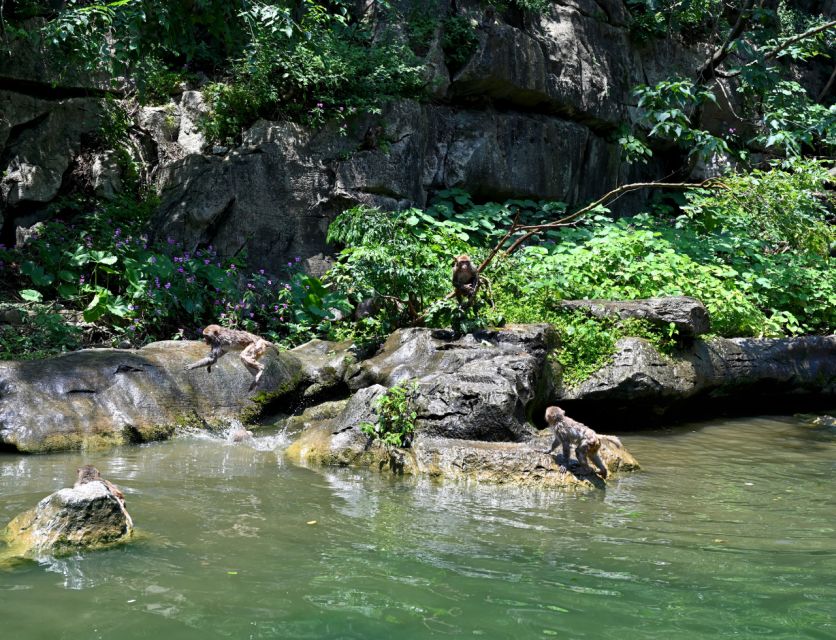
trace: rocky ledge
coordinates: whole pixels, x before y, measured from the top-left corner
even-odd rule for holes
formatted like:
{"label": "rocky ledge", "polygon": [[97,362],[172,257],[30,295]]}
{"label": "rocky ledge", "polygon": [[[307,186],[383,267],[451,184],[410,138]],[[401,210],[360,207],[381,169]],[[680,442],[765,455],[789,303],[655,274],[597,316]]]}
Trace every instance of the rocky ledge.
{"label": "rocky ledge", "polygon": [[[38,362],[0,363],[0,447],[28,453],[168,438],[178,425],[200,426],[227,425],[233,420],[284,426],[298,437],[286,454],[301,463],[368,466],[397,472],[537,485],[586,486],[598,483],[597,477],[562,471],[556,458],[543,454],[551,438],[542,419],[545,407],[556,403],[600,433],[647,427],[655,417],[669,421],[677,412],[721,414],[733,406],[766,407],[765,401],[780,401],[784,411],[820,400],[831,402],[836,394],[836,335],[787,339],[686,339],[673,354],[662,354],[641,338],[622,339],[612,360],[583,383],[567,388],[552,357],[558,339],[549,325],[517,325],[459,336],[448,330],[416,328],[396,330],[373,357],[358,360],[350,344],[315,340],[288,352],[271,351],[267,356],[267,369],[258,389],[249,392],[250,375],[235,354],[224,356],[209,373],[204,369],[185,371],[183,366],[206,355],[206,345],[189,341],[155,343],[138,350],[93,349]],[[372,442],[359,428],[365,422],[376,423],[376,401],[389,387],[408,382],[413,391],[414,431],[410,448],[396,449]],[[607,444],[602,454],[610,472],[632,470],[639,466],[625,449]]]}

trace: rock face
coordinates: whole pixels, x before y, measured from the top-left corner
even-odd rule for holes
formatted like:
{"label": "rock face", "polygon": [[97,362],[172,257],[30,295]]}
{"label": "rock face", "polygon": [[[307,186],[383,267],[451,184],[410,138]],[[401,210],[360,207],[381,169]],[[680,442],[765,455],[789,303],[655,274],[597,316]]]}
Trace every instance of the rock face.
{"label": "rock face", "polygon": [[614,360],[575,388],[558,388],[555,399],[564,406],[576,408],[585,416],[603,415],[614,416],[623,415],[629,425],[636,424],[649,414],[660,415],[680,407],[695,410],[713,406],[715,415],[723,408],[727,399],[733,404],[765,408],[795,397],[821,398],[836,396],[836,336],[812,336],[786,339],[755,339],[751,338],[698,340],[672,357],[662,355],[642,338],[620,339]]}
{"label": "rock face", "polygon": [[674,324],[680,336],[687,337],[694,337],[708,332],[710,327],[709,317],[706,308],[698,299],[682,296],[672,296],[629,301],[579,300],[562,301],[559,306],[575,309],[581,308],[586,309],[593,315],[599,317],[615,316],[623,319],[630,318],[643,319],[666,328],[670,323]]}
{"label": "rock face", "polygon": [[133,532],[133,523],[121,501],[103,481],[94,481],[71,488],[64,488],[41,500],[35,508],[18,516],[10,522],[2,535],[9,548],[2,550],[2,556],[36,559],[46,555],[55,556],[64,555],[82,550],[107,546],[127,541]]}
{"label": "rock face", "polygon": [[[375,401],[387,390],[382,385],[374,385],[359,390],[341,410],[318,415],[310,411],[310,420],[301,419],[305,429],[287,451],[287,456],[298,463],[337,466],[358,466],[409,475],[425,475],[447,479],[543,487],[579,488],[604,487],[604,482],[596,475],[563,469],[556,458],[543,453],[551,443],[552,433],[529,428],[526,441],[487,442],[479,439],[455,437],[458,429],[449,429],[450,437],[436,437],[426,430],[426,425],[418,421],[411,446],[405,449],[390,448],[372,440],[360,430],[361,422],[376,422]],[[640,468],[638,463],[626,449],[605,440],[601,450],[602,458],[610,471],[634,471]],[[441,399],[455,400],[455,392],[427,387],[424,391]],[[418,390],[417,405],[422,406],[428,399]]]}
{"label": "rock face", "polygon": [[444,330],[412,329],[399,330],[392,334],[378,355],[360,363],[348,373],[348,384],[351,389],[362,389],[377,384],[389,387],[409,381],[417,382],[416,405],[416,433],[427,436],[494,441],[522,441],[530,439],[534,433],[527,414],[537,404],[538,384],[548,350],[553,345],[554,337],[549,325],[524,325],[476,332],[457,338],[452,332]]}
{"label": "rock face", "polygon": [[0,363],[0,440],[3,446],[26,452],[59,450],[152,440],[169,436],[177,424],[246,416],[257,412],[261,403],[294,391],[303,380],[300,361],[286,353],[271,353],[259,389],[247,393],[252,377],[234,353],[221,357],[210,373],[204,368],[185,372],[184,366],[205,356],[208,348],[201,342],[167,341],[151,344],[139,350],[96,349],[77,352],[46,360]]}

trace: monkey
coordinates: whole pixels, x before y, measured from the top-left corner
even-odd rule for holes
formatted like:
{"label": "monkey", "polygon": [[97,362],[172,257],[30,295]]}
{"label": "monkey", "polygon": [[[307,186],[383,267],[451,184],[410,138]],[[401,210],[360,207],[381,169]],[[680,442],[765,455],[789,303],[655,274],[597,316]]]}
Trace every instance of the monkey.
{"label": "monkey", "polygon": [[369,127],[364,135],[363,141],[360,146],[360,150],[375,150],[379,148],[380,141],[383,140],[385,131],[382,125],[375,125]]}
{"label": "monkey", "polygon": [[126,500],[123,492],[115,485],[101,476],[100,471],[93,465],[87,464],[77,469],[77,478],[73,488],[77,488],[88,483],[97,481],[103,483],[108,490],[117,500],[131,528],[133,527],[132,519],[126,509]]}
{"label": "monkey", "polygon": [[561,471],[565,471],[570,459],[570,444],[574,444],[578,463],[584,471],[592,471],[587,459],[588,456],[595,464],[599,470],[602,477],[606,479],[608,475],[608,471],[599,454],[602,438],[621,446],[620,440],[614,436],[600,435],[587,426],[568,417],[560,407],[550,405],[545,412],[545,418],[548,426],[554,428],[555,438],[549,450],[544,453],[551,454],[562,443],[564,464],[560,467]]}
{"label": "monkey", "polygon": [[248,391],[252,391],[258,384],[266,367],[258,360],[273,343],[246,331],[229,329],[213,324],[207,326],[202,333],[206,342],[211,348],[208,356],[194,363],[187,365],[184,369],[191,370],[205,366],[210,373],[212,365],[228,351],[241,351],[239,356],[248,370],[254,377]]}
{"label": "monkey", "polygon": [[480,283],[480,278],[476,268],[471,261],[468,255],[462,254],[454,258],[452,273],[452,281],[456,298],[461,300],[463,296],[467,298],[469,303],[472,302]]}
{"label": "monkey", "polygon": [[253,432],[245,428],[240,421],[233,419],[230,424],[230,427],[227,433],[227,440],[231,443],[253,443]]}

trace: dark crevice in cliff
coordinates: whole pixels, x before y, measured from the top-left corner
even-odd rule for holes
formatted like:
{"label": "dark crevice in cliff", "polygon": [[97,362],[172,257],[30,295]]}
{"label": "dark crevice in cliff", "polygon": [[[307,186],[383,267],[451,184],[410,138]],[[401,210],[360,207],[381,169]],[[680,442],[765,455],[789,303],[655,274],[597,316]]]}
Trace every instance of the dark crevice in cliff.
{"label": "dark crevice in cliff", "polygon": [[724,418],[747,417],[763,415],[783,415],[835,410],[836,400],[832,395],[817,392],[799,393],[797,389],[791,392],[784,389],[785,384],[774,382],[765,382],[740,388],[729,395],[717,396],[716,392],[708,391],[684,400],[667,403],[664,399],[627,401],[602,398],[591,400],[563,400],[559,404],[569,416],[605,433],[620,433],[684,423]]}
{"label": "dark crevice in cliff", "polygon": [[18,93],[45,100],[60,100],[72,98],[93,97],[105,97],[109,95],[121,96],[121,92],[85,87],[63,87],[40,81],[6,77],[0,75],[0,90]]}
{"label": "dark crevice in cliff", "polygon": [[[531,93],[535,98],[528,100],[492,97],[481,93],[473,93],[469,91],[458,93],[453,89],[447,105],[477,111],[491,111],[501,114],[509,114],[518,113],[522,115],[555,118],[572,122],[584,126],[601,138],[610,138],[618,129],[618,124],[602,120],[578,111],[567,105],[543,99],[541,94]],[[524,96],[525,92],[521,90],[520,97]]]}

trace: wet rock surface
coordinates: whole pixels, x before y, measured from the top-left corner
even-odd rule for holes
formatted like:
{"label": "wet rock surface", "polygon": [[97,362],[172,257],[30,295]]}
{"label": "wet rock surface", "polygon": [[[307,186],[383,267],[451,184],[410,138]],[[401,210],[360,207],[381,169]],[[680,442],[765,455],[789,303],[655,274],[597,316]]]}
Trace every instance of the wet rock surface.
{"label": "wet rock surface", "polygon": [[193,341],[165,341],[151,344],[139,350],[91,349],[39,361],[0,362],[0,444],[26,453],[100,446],[160,439],[169,436],[179,424],[246,416],[258,411],[261,402],[295,391],[302,378],[299,361],[290,354],[271,351],[267,356],[267,368],[258,388],[250,393],[251,375],[235,354],[228,354],[220,359],[209,373],[205,368],[185,372],[185,365],[203,358],[209,350],[204,343]]}
{"label": "wet rock surface", "polygon": [[133,522],[120,498],[105,481],[94,481],[62,489],[41,500],[35,508],[14,518],[1,535],[8,548],[0,550],[0,556],[7,558],[14,557],[36,559],[42,556],[60,556],[83,550],[109,546],[129,540],[133,531]]}

